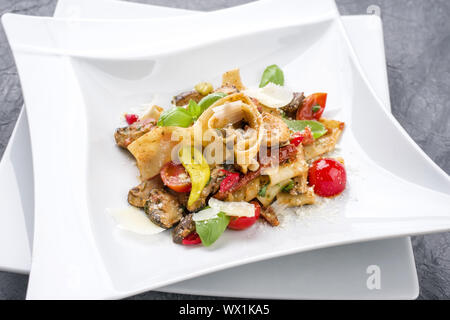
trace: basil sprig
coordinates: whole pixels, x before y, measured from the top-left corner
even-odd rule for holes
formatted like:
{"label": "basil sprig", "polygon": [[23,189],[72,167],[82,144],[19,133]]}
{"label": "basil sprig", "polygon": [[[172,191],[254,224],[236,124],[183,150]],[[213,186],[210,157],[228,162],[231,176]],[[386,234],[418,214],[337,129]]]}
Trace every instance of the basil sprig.
{"label": "basil sprig", "polygon": [[157,123],[158,126],[169,126],[188,127],[192,124],[194,120],[191,114],[187,109],[180,107],[175,107],[170,109],[169,109],[162,112],[159,119]]}
{"label": "basil sprig", "polygon": [[266,86],[267,84],[271,82],[278,85],[283,86],[284,84],[284,76],[283,72],[276,64],[268,66],[264,71],[259,86],[261,88]]}
{"label": "basil sprig", "polygon": [[197,103],[191,99],[186,109],[182,107],[175,107],[165,111],[161,114],[157,124],[160,126],[168,126],[189,127],[193,122],[199,118],[201,114],[215,102],[220,99],[227,95],[221,92],[217,92],[208,95],[203,98]]}
{"label": "basil sprig", "polygon": [[317,121],[311,120],[295,120],[283,119],[284,121],[291,130],[296,132],[301,131],[303,131],[306,127],[310,127],[314,139],[317,139],[326,134],[327,130],[323,124]]}
{"label": "basil sprig", "polygon": [[202,112],[201,108],[195,101],[191,99],[189,102],[187,109],[188,111],[191,115],[193,119],[194,120],[198,119]]}
{"label": "basil sprig", "polygon": [[207,220],[199,221],[195,221],[196,231],[200,237],[201,241],[204,246],[210,246],[220,237],[227,227],[230,220],[230,217],[223,212],[219,212],[216,217]]}

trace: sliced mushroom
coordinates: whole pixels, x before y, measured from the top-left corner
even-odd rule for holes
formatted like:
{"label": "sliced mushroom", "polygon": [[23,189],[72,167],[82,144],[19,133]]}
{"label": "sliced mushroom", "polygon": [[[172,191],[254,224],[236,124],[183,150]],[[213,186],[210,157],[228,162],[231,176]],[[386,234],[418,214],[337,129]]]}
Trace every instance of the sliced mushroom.
{"label": "sliced mushroom", "polygon": [[302,105],[303,101],[305,98],[304,94],[301,92],[302,93],[295,92],[294,95],[294,97],[291,102],[287,105],[281,108],[288,117],[295,118],[298,108]]}
{"label": "sliced mushroom", "polygon": [[131,189],[128,194],[128,201],[131,205],[136,207],[143,208],[147,200],[149,199],[151,190],[156,189],[162,189],[164,186],[159,174],[156,176],[148,180],[143,182],[137,186]]}
{"label": "sliced mushroom", "polygon": [[134,141],[138,139],[145,134],[153,129],[156,125],[156,121],[152,117],[144,120],[136,122],[126,127],[118,128],[114,135],[116,143],[119,147],[126,148]]}
{"label": "sliced mushroom", "polygon": [[183,210],[181,206],[175,197],[166,191],[162,189],[152,189],[149,195],[149,199],[146,201],[144,209],[150,220],[154,223],[166,229],[170,228],[174,225],[180,221],[183,215]]}
{"label": "sliced mushroom", "polygon": [[173,97],[172,102],[174,104],[177,106],[183,106],[188,104],[191,99],[198,103],[204,96],[197,91],[195,90],[191,90],[193,91],[189,91],[181,93]]}
{"label": "sliced mushroom", "polygon": [[172,234],[173,240],[176,243],[181,244],[183,239],[187,237],[190,234],[195,231],[195,223],[193,220],[193,214],[188,214],[182,218],[180,222],[174,229]]}
{"label": "sliced mushroom", "polygon": [[279,225],[279,221],[274,209],[270,206],[263,210],[261,210],[261,216],[268,222],[273,226],[277,226]]}

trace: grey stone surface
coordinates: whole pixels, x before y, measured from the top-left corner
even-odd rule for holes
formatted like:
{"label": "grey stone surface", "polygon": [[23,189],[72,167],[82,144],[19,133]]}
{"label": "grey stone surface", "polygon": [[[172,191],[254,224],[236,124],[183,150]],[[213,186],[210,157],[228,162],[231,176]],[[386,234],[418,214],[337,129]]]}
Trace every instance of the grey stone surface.
{"label": "grey stone surface", "polygon": [[[378,5],[383,22],[392,110],[394,115],[411,136],[430,157],[446,172],[450,174],[450,9],[450,1],[446,0],[423,1],[419,0],[337,0],[338,6],[342,14],[365,14],[369,5]],[[420,299],[450,299],[450,233],[413,237],[413,244],[420,285]],[[12,57],[2,27],[0,27],[0,156],[3,154],[23,103],[19,81]],[[0,0],[0,14],[10,12],[33,15],[52,15],[57,0]],[[137,0],[137,2],[208,11],[250,2],[249,0]],[[0,272],[0,299],[24,299],[28,276]],[[134,299],[203,299],[207,297],[178,295],[152,291],[130,298]]]}

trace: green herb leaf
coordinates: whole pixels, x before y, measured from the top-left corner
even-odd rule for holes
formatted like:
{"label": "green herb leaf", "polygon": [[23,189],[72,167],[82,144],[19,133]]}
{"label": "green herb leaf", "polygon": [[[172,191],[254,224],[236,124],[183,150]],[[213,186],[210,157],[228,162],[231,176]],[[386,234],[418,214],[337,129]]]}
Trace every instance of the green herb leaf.
{"label": "green herb leaf", "polygon": [[195,121],[201,115],[202,111],[200,107],[195,101],[191,99],[189,102],[187,109]]}
{"label": "green herb leaf", "polygon": [[265,197],[268,185],[267,183],[266,185],[265,185],[259,190],[258,195],[262,197]]}
{"label": "green herb leaf", "polygon": [[158,126],[169,126],[188,127],[192,124],[193,118],[189,111],[181,107],[175,107],[171,109],[162,112],[158,121]]}
{"label": "green herb leaf", "polygon": [[259,87],[261,88],[265,86],[270,82],[282,86],[284,85],[284,76],[283,72],[276,64],[269,66],[264,70]]}
{"label": "green herb leaf", "polygon": [[290,181],[287,185],[282,188],[282,191],[287,192],[291,191],[294,187],[294,182],[295,181],[291,180]]}
{"label": "green herb leaf", "polygon": [[312,107],[312,112],[314,113],[318,112],[321,108],[321,106],[317,104]]}
{"label": "green herb leaf", "polygon": [[327,131],[323,124],[317,121],[313,120],[295,120],[283,119],[290,129],[295,132],[302,131],[307,127],[311,129],[314,139],[317,139],[324,135]]}
{"label": "green herb leaf", "polygon": [[228,95],[222,92],[214,92],[216,93],[212,93],[206,96],[199,101],[198,105],[200,108],[201,112],[200,114],[208,108],[214,103],[218,100]]}
{"label": "green herb leaf", "polygon": [[211,219],[200,221],[195,222],[196,227],[196,231],[200,237],[201,241],[204,246],[209,246],[213,244],[222,234],[225,230],[231,218],[222,212],[218,212],[217,217]]}
{"label": "green herb leaf", "polygon": [[197,119],[198,119],[203,112],[216,101],[227,95],[221,92],[217,92],[208,95],[201,100],[198,104],[192,99],[189,102],[187,109],[180,107],[175,107],[171,109],[165,111],[161,114],[157,124],[159,126],[169,126],[188,127]]}

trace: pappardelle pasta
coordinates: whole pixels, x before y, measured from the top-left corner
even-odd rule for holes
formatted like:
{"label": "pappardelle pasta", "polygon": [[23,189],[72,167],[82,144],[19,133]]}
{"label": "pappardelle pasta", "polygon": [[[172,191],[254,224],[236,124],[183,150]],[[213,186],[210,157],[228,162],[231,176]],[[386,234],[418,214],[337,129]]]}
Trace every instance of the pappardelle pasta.
{"label": "pappardelle pasta", "polygon": [[326,103],[327,93],[316,93],[306,96],[300,92],[293,92],[285,87],[283,71],[276,64],[265,68],[259,87],[246,88],[241,81],[239,69],[231,70],[223,74],[221,86],[215,88],[208,82],[197,83],[192,91],[180,93],[173,98],[171,108],[165,110],[158,106],[152,106],[144,116],[125,114],[128,126],[116,129],[115,136],[117,145],[128,150],[134,157],[140,173],[141,183],[128,192],[128,201],[131,206],[142,208],[151,222],[164,229],[172,229],[173,242],[186,245],[202,244],[208,246],[215,242],[227,228],[237,230],[248,229],[261,218],[274,227],[279,226],[279,220],[273,206],[274,201],[287,207],[295,207],[314,204],[317,196],[332,197],[341,193],[346,187],[346,173],[343,159],[323,158],[327,153],[332,152],[344,129],[344,122],[322,118]]}

